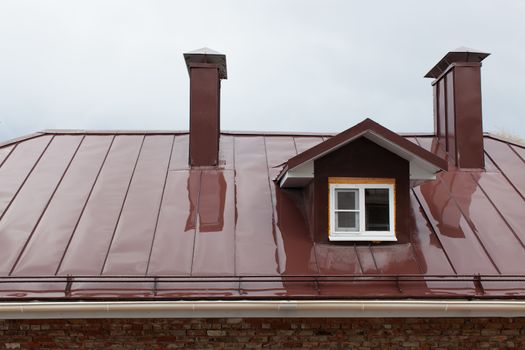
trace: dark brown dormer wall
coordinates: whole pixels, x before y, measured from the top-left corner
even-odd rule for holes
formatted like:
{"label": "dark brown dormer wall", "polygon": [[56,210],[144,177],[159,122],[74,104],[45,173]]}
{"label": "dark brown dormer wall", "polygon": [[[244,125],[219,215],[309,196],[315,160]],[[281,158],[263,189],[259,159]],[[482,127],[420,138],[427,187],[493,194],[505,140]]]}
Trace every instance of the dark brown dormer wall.
{"label": "dark brown dormer wall", "polygon": [[433,82],[435,132],[441,144],[445,148],[452,163],[461,168],[484,168],[482,114],[481,79],[480,73],[481,61],[490,54],[467,48],[459,48],[448,53],[429,71],[425,77],[436,78]]}
{"label": "dark brown dormer wall", "polygon": [[410,186],[409,175],[409,162],[364,137],[360,137],[354,141],[316,160],[314,164],[315,177],[312,183],[313,189],[313,199],[307,201],[314,208],[307,208],[307,212],[313,212],[310,225],[313,229],[314,240],[318,242],[328,242],[328,217],[329,213],[328,202],[328,177],[377,178],[395,178],[395,227],[397,242],[409,242],[408,224],[409,212],[409,190]]}

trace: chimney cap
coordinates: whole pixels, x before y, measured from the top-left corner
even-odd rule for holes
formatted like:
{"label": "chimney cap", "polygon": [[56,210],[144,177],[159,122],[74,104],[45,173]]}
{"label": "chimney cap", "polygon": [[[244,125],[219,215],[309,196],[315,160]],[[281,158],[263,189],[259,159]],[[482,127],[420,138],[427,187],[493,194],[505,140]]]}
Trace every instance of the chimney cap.
{"label": "chimney cap", "polygon": [[479,50],[474,49],[466,47],[461,47],[449,52],[423,77],[428,78],[438,78],[452,63],[459,62],[480,62],[490,55],[490,53],[486,53]]}
{"label": "chimney cap", "polygon": [[219,75],[220,79],[227,79],[226,56],[216,51],[206,47],[188,52],[183,54],[186,64],[189,73],[191,63],[206,63],[217,64],[219,69]]}

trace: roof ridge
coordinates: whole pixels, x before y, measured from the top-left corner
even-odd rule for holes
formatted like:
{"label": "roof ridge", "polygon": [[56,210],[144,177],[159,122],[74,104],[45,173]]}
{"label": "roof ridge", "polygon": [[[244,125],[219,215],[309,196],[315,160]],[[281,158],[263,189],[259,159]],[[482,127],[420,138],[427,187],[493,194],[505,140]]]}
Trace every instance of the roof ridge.
{"label": "roof ridge", "polygon": [[[131,134],[135,135],[146,134],[150,135],[153,134],[163,135],[168,134],[189,134],[189,130],[121,130],[117,129],[113,130],[95,129],[46,129],[39,132],[41,134],[62,134],[66,135],[71,134],[107,134],[111,135],[124,134]],[[259,131],[253,130],[223,130],[219,133],[226,135],[267,136],[300,136],[323,137],[331,137],[336,135],[340,132],[320,132],[298,131],[273,131],[263,130]],[[434,132],[399,132],[398,135],[405,137],[434,137]]]}
{"label": "roof ridge", "polygon": [[515,146],[520,147],[525,149],[525,143],[522,143],[518,141],[505,138],[489,132],[485,132],[484,135],[484,137],[488,137],[498,141],[504,142],[508,144],[511,144]]}
{"label": "roof ridge", "polygon": [[18,137],[6,140],[7,141],[0,142],[0,148],[10,146],[17,143],[31,139],[45,135],[47,133],[42,131],[43,132],[38,132],[32,133]]}

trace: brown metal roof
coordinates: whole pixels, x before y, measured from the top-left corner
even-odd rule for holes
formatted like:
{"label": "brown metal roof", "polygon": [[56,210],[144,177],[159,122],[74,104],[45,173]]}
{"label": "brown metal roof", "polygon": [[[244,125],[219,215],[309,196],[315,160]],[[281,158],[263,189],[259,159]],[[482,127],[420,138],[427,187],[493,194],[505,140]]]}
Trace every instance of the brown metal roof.
{"label": "brown metal roof", "polygon": [[[298,199],[272,182],[287,160],[325,140],[330,136],[300,135],[265,135],[222,133],[220,140],[220,168],[191,168],[187,166],[188,134],[178,132],[62,132],[55,131],[20,139],[0,146],[0,296],[7,298],[259,298],[344,297],[348,298],[379,297],[525,297],[525,182],[525,147],[485,136],[486,171],[461,171],[449,164],[449,171],[438,174],[437,179],[411,189],[411,240],[408,244],[388,243],[378,244],[318,243],[312,242]],[[414,135],[405,139],[441,157],[446,156],[432,136]]]}

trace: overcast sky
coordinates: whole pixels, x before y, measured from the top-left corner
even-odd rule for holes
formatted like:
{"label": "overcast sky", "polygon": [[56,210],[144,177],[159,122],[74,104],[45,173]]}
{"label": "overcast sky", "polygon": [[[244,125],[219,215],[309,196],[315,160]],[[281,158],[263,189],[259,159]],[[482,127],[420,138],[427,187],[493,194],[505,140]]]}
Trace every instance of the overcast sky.
{"label": "overcast sky", "polygon": [[482,78],[484,131],[507,131],[525,137],[525,1],[235,1],[45,1],[1,0],[0,5],[0,141],[43,129],[158,129],[179,130],[188,128],[188,77],[182,53],[206,46],[226,54],[229,78],[222,83],[221,126],[223,130],[266,130],[339,132],[368,117],[398,132],[433,131],[431,80],[422,76],[448,51],[463,45],[492,53],[483,63]]}

